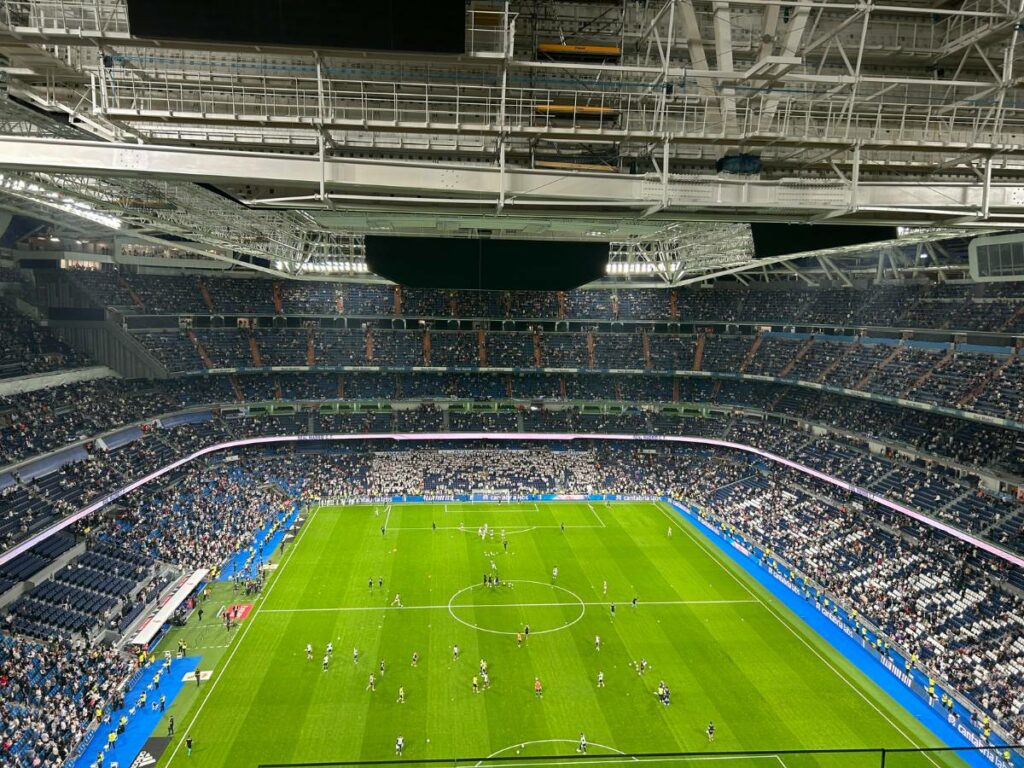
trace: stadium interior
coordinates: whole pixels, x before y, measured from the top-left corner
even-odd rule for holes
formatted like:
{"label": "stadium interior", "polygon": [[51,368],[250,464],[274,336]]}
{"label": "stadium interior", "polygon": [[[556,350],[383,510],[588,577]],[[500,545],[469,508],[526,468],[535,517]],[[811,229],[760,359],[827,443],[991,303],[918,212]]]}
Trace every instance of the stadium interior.
{"label": "stadium interior", "polygon": [[[1024,0],[478,0],[384,1],[0,0],[0,765],[15,767],[354,765],[360,760],[546,758],[555,766],[581,754],[771,760],[790,768],[890,765],[1024,767],[1024,38]],[[488,712],[492,736],[475,740],[434,716],[449,705],[473,722],[475,704],[436,699],[404,723],[390,710],[360,710],[354,747],[297,704],[294,740],[271,701],[320,686],[303,665],[354,645],[361,644],[404,634],[372,620],[353,641],[343,622],[376,610],[388,567],[387,609],[441,611],[423,630],[450,665],[450,632],[476,626],[451,602],[469,593],[476,611],[559,611],[570,594],[583,612],[525,640],[553,645],[534,665],[509,661],[486,644],[516,631],[481,629],[460,642],[493,660],[496,698],[515,674],[526,701]],[[651,715],[618,702],[584,722],[572,703],[527,716],[545,674],[545,708],[558,706],[550,672],[654,634],[617,617],[661,589],[668,648],[741,668],[770,666],[751,637],[744,660],[691,613],[722,601],[738,617],[755,600],[805,645],[806,663],[826,663],[871,709],[835,703],[820,731],[787,708],[785,684],[755,675],[738,710],[694,694],[714,714],[687,712],[688,687],[677,683],[675,706],[662,679],[650,727],[614,726]],[[351,578],[358,593],[338,592],[337,636],[311,622],[284,630],[289,656],[258,628],[286,611],[328,611],[312,583]],[[582,711],[619,685],[608,660],[572,683]],[[246,664],[284,678],[231,714]],[[600,536],[630,592],[613,598],[590,549]],[[548,604],[496,596],[498,584],[541,585]],[[363,693],[364,673],[325,704],[341,712]],[[685,559],[700,556],[725,571],[738,598]],[[421,595],[416,584],[427,573],[452,590]],[[800,604],[844,635],[838,640],[802,617]],[[689,679],[671,663],[653,661],[659,677]],[[833,747],[864,758],[804,755]]]}

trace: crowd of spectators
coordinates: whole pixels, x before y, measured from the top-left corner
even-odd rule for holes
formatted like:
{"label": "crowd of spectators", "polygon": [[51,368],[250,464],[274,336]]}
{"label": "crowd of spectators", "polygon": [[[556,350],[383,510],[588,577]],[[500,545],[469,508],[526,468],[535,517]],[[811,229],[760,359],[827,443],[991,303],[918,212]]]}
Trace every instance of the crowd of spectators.
{"label": "crowd of spectators", "polygon": [[133,670],[134,662],[116,651],[64,640],[41,642],[0,632],[0,761],[15,768],[61,768],[92,721],[96,707],[117,698],[117,687]]}
{"label": "crowd of spectators", "polygon": [[187,570],[204,567],[215,569],[231,554],[249,545],[255,532],[269,523],[288,506],[285,493],[293,490],[292,477],[268,472],[255,460],[208,466],[204,464],[191,465],[160,491],[145,487],[125,498],[113,512],[92,531],[94,538],[150,558],[175,564]]}
{"label": "crowd of spectators", "polygon": [[226,380],[206,376],[202,379],[174,380],[161,382],[108,378],[74,383],[6,396],[0,396],[0,461],[7,463],[18,461],[86,439],[108,430],[197,403],[224,401]]}
{"label": "crowd of spectators", "polygon": [[0,379],[81,367],[89,363],[88,358],[77,352],[46,328],[35,323],[7,304],[0,302]]}
{"label": "crowd of spectators", "polygon": [[[371,414],[310,417],[306,410],[291,416],[268,416],[257,419],[211,417],[196,423],[154,429],[147,419],[192,406],[234,401],[236,390],[223,375],[148,384],[108,379],[63,386],[5,398],[7,426],[0,427],[0,453],[8,463],[72,444],[51,471],[23,475],[20,467],[0,476],[0,544],[9,545],[152,468],[205,445],[235,436],[329,432],[399,432],[417,428],[416,411],[391,410],[390,401],[408,398],[431,400],[442,398],[598,401],[623,403],[604,419],[585,418],[587,407],[572,417],[580,430],[606,429],[644,433],[662,429],[682,434],[706,434],[698,419],[673,417],[655,420],[653,414],[678,402],[709,403],[734,408],[763,410],[838,431],[832,438],[863,447],[869,440],[879,440],[936,458],[940,463],[928,471],[942,474],[936,482],[948,490],[939,494],[906,496],[915,485],[900,486],[891,476],[892,493],[931,513],[948,516],[963,526],[986,533],[994,516],[960,504],[977,486],[976,473],[996,473],[1012,478],[1024,475],[1024,441],[1016,430],[794,386],[763,382],[594,374],[583,376],[543,374],[349,374],[281,374],[236,377],[237,389],[247,400],[344,399],[378,401]],[[512,407],[439,408],[422,422],[442,431],[530,431],[524,417],[533,406],[522,403]],[[121,448],[100,448],[95,439],[101,433],[141,419],[137,437]],[[1020,536],[1013,515],[1001,514],[998,538],[1017,547]],[[636,412],[636,403],[658,404]]]}
{"label": "crowd of spectators", "polygon": [[553,292],[438,290],[406,288],[380,284],[331,284],[244,277],[139,274],[82,270],[70,274],[98,303],[147,314],[235,314],[344,315],[360,317],[468,318],[614,320],[695,320],[712,322],[797,323],[836,327],[876,327],[923,328],[1018,333],[1024,330],[1024,315],[1017,314],[1024,300],[1024,283],[1006,283],[998,287],[963,284],[908,284],[826,289],[795,288],[791,285],[772,285],[756,289],[720,288],[654,289],[608,288]]}
{"label": "crowd of spectators", "polygon": [[766,334],[762,336],[708,334],[702,337],[596,329],[569,332],[444,330],[395,330],[377,327],[366,330],[305,328],[250,330],[228,329],[195,331],[198,344],[193,344],[184,331],[140,332],[137,338],[173,371],[198,371],[207,366],[244,368],[284,366],[448,367],[467,368],[554,368],[672,372],[698,369],[705,372],[772,376],[965,409],[1016,420],[1024,420],[1024,378],[1021,358],[1009,348],[978,351],[951,346],[878,343],[866,337],[795,337]]}

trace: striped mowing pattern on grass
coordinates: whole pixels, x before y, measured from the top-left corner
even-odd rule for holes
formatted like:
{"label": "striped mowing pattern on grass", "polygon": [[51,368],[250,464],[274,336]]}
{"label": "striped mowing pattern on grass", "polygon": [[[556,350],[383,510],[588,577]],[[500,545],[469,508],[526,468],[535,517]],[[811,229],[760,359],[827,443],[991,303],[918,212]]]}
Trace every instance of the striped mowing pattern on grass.
{"label": "striped mowing pattern on grass", "polygon": [[[395,737],[405,736],[405,760],[486,755],[502,757],[573,754],[581,730],[595,746],[592,754],[698,752],[702,758],[740,759],[721,752],[939,746],[937,739],[710,545],[695,529],[659,504],[554,502],[532,505],[493,503],[323,507],[312,513],[286,552],[251,615],[223,651],[215,651],[202,668],[216,667],[212,682],[175,702],[178,740],[190,732],[196,746],[190,759],[176,739],[160,762],[177,768],[395,759]],[[843,768],[877,765],[873,756],[848,754],[752,756],[746,762]],[[920,768],[962,764],[948,754],[900,756],[895,768]],[[474,694],[471,683],[482,658],[487,660],[491,687]],[[192,623],[168,636],[167,644],[209,630]],[[654,693],[661,679],[672,688],[672,704],[665,707]],[[329,669],[323,672],[321,658],[329,641],[335,646]],[[528,623],[532,632],[519,648],[515,637]],[[711,719],[718,728],[712,744],[703,731]],[[650,667],[642,676],[633,665],[643,657]],[[483,578],[494,573],[502,585],[486,587]],[[305,644],[314,645],[314,661],[306,661]],[[485,524],[495,533],[481,538],[476,531]],[[370,672],[377,674],[375,691],[367,690]],[[543,697],[534,694],[536,678],[543,682]]]}

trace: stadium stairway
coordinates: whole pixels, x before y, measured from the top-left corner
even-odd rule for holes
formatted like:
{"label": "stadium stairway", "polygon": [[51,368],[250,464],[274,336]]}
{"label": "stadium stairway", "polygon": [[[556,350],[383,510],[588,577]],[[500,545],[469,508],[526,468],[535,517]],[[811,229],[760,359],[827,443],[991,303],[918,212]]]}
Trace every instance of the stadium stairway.
{"label": "stadium stairway", "polygon": [[814,337],[810,336],[804,341],[793,356],[780,371],[779,376],[785,379],[793,369],[807,353],[814,342]]}
{"label": "stadium stairway", "polygon": [[758,332],[746,353],[744,358],[739,368],[739,372],[741,373],[745,372],[757,353],[763,341],[763,333]]}
{"label": "stadium stairway", "polygon": [[197,278],[198,287],[204,303],[211,313],[216,312],[213,300],[206,284],[202,278]]}
{"label": "stadium stairway", "polygon": [[1020,350],[1015,348],[998,367],[992,369],[979,381],[974,384],[956,403],[956,407],[961,408],[975,401],[985,389],[989,383],[995,379],[1018,358]]}
{"label": "stadium stairway", "polygon": [[844,364],[847,358],[860,344],[859,341],[855,343],[845,345],[843,351],[817,376],[813,379],[817,383],[822,383],[828,380],[830,376]]}
{"label": "stadium stairway", "polygon": [[250,353],[252,363],[254,367],[259,368],[263,367],[262,357],[257,339],[251,328],[249,329],[248,338],[248,342]]}
{"label": "stadium stairway", "polygon": [[864,390],[877,373],[888,367],[900,354],[904,347],[898,344],[893,346],[888,355],[877,365],[869,369],[866,373],[857,383],[855,389]]}
{"label": "stadium stairway", "polygon": [[905,390],[901,395],[905,397],[908,393],[913,392],[921,387],[938,371],[947,365],[953,360],[955,353],[955,348],[951,345],[943,356],[938,360],[926,371],[917,378],[910,387]]}
{"label": "stadium stairway", "polygon": [[1024,304],[1020,304],[1003,325],[1000,330],[1007,331],[1015,325],[1016,321],[1023,317],[1024,317]]}
{"label": "stadium stairway", "polygon": [[236,374],[230,374],[230,381],[236,400],[239,402],[243,402],[246,400],[238,378]]}

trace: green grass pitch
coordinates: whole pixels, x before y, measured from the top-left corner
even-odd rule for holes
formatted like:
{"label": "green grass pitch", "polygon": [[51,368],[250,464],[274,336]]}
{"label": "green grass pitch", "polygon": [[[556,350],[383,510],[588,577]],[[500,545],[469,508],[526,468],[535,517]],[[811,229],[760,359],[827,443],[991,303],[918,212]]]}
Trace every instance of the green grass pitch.
{"label": "green grass pitch", "polygon": [[[188,685],[168,713],[176,716],[177,734],[161,760],[161,766],[213,768],[282,763],[395,759],[395,737],[405,737],[404,759],[572,755],[571,764],[618,753],[699,752],[700,759],[785,768],[878,765],[877,756],[845,755],[728,757],[730,751],[940,746],[936,738],[680,518],[662,505],[647,503],[507,503],[323,507],[311,511],[296,539],[287,545],[250,617],[229,634],[210,614],[235,598],[227,585],[217,585],[208,601],[206,621],[172,631],[163,646],[172,649],[181,637],[214,673],[200,688]],[[894,768],[958,765],[949,755],[892,755]],[[474,695],[472,681],[481,659],[487,660],[492,687]],[[654,693],[660,679],[672,688],[672,704],[664,707]],[[505,585],[494,589],[482,585],[493,561]],[[574,755],[581,730],[592,745],[587,756]],[[323,672],[321,661],[328,640],[335,646],[330,668]],[[532,632],[520,648],[514,635],[528,623]],[[703,733],[710,719],[718,727],[714,744]],[[644,657],[651,668],[640,676],[632,664]],[[485,523],[496,534],[481,541],[476,530]],[[182,745],[187,733],[195,740],[191,759]],[[379,674],[375,691],[366,690],[370,672]],[[545,690],[536,698],[533,683],[539,677]],[[306,661],[305,644],[314,646],[314,661]],[[604,671],[606,686],[597,688],[598,671]]]}

